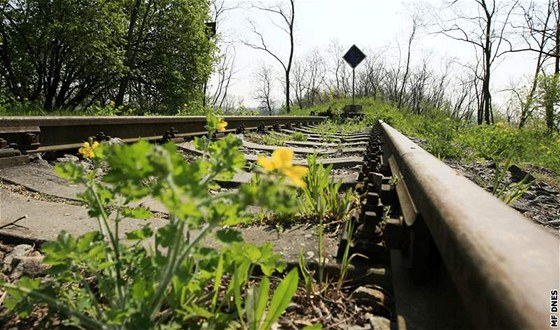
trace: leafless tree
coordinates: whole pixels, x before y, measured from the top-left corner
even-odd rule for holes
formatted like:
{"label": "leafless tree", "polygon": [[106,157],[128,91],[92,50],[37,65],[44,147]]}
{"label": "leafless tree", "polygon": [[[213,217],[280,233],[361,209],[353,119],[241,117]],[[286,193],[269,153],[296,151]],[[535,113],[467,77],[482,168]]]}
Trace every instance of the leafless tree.
{"label": "leafless tree", "polygon": [[403,102],[403,98],[407,82],[410,69],[412,46],[417,31],[419,18],[417,16],[413,16],[412,21],[412,27],[411,32],[408,39],[407,48],[407,55],[404,72],[401,83],[399,91],[397,95],[397,108],[401,108]]}
{"label": "leafless tree", "polygon": [[[226,5],[226,0],[211,0],[210,6],[213,21],[216,25],[217,33],[214,37],[218,46],[216,53],[214,54],[215,58],[212,75],[210,81],[214,82],[214,86],[210,86],[207,80],[203,86],[204,92],[203,106],[209,105],[214,108],[223,108],[224,102],[228,95],[229,88],[231,85],[232,79],[235,72],[235,48],[232,41],[225,34],[220,31],[220,26],[225,19],[225,14],[229,11],[235,10],[239,8],[238,4],[232,5],[231,2]],[[208,88],[212,89],[210,92]]]}
{"label": "leafless tree", "polygon": [[253,4],[251,8],[255,9],[262,12],[269,13],[280,19],[281,23],[277,24],[273,19],[272,23],[286,33],[289,38],[289,48],[287,60],[281,58],[281,55],[273,50],[266,41],[264,36],[257,28],[257,27],[253,21],[249,20],[252,33],[259,39],[255,42],[243,41],[244,44],[254,49],[261,50],[272,56],[282,67],[284,71],[285,83],[285,106],[288,113],[290,112],[290,74],[293,60],[294,50],[294,42],[295,0],[289,0],[290,4],[288,10],[279,4],[272,6],[265,6],[262,2],[257,5]]}
{"label": "leafless tree", "polygon": [[329,88],[336,97],[345,97],[349,95],[351,90],[351,73],[349,67],[343,59],[345,52],[345,50],[338,40],[332,40],[329,45],[327,52],[329,56],[327,67],[327,71],[334,77],[330,84]]}
{"label": "leafless tree", "polygon": [[214,68],[213,76],[215,83],[212,93],[206,96],[209,101],[208,104],[214,108],[222,108],[232,82],[232,78],[235,73],[234,69],[235,57],[236,57],[235,50],[232,44],[225,44],[218,54],[219,58]]}
{"label": "leafless tree", "polygon": [[503,48],[506,38],[506,29],[509,25],[510,18],[512,11],[516,8],[518,1],[511,3],[499,3],[498,0],[474,0],[478,12],[474,15],[469,13],[465,10],[461,10],[461,4],[458,0],[448,2],[448,9],[454,13],[451,19],[439,21],[439,32],[452,39],[470,44],[482,60],[480,70],[476,76],[480,78],[481,82],[480,99],[477,112],[477,121],[480,125],[483,121],[488,124],[492,123],[492,100],[490,88],[492,69],[495,62],[498,57],[504,54]]}
{"label": "leafless tree", "polygon": [[363,69],[358,76],[358,85],[361,86],[362,96],[369,96],[375,99],[384,93],[381,87],[385,75],[386,65],[383,60],[384,51],[380,51],[376,52],[372,51],[366,51],[370,55],[364,60]]}
{"label": "leafless tree", "polygon": [[291,81],[294,92],[295,100],[299,108],[304,108],[304,97],[307,89],[306,82],[306,72],[305,63],[301,60],[296,60],[294,63],[292,73],[292,77]]}
{"label": "leafless tree", "polygon": [[[523,11],[524,24],[515,28],[520,29],[520,34],[524,42],[522,46],[514,48],[510,45],[510,52],[531,52],[536,53],[537,57],[535,67],[534,74],[527,92],[524,98],[520,98],[521,93],[517,92],[513,94],[517,98],[520,105],[520,111],[519,128],[523,127],[531,116],[535,108],[536,95],[540,76],[545,74],[545,63],[550,59],[554,60],[555,72],[558,72],[558,36],[560,25],[558,10],[558,0],[549,0],[545,7],[542,3],[531,2],[526,5],[522,3],[519,7]],[[547,112],[551,112],[549,108]]]}
{"label": "leafless tree", "polygon": [[325,82],[326,76],[326,64],[318,49],[314,49],[306,58],[306,64],[307,80],[306,80],[308,88],[307,95],[307,104],[312,107],[316,101],[321,102],[321,88]]}
{"label": "leafless tree", "polygon": [[257,87],[255,93],[255,99],[260,100],[261,104],[265,106],[270,116],[273,112],[273,101],[272,97],[273,83],[273,75],[271,67],[267,65],[262,64],[257,70],[254,76],[254,80]]}
{"label": "leafless tree", "polygon": [[410,96],[409,108],[417,114],[421,114],[424,110],[422,106],[424,101],[427,99],[427,95],[428,86],[431,82],[430,80],[435,74],[428,69],[428,62],[426,58],[425,58],[421,67],[412,72],[409,84]]}

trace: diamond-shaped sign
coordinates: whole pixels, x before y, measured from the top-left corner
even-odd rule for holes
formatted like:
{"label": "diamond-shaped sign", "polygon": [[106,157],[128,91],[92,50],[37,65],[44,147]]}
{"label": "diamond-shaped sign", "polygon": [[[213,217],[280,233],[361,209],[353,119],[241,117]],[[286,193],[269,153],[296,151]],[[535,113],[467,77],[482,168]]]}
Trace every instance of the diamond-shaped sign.
{"label": "diamond-shaped sign", "polygon": [[366,56],[357,46],[353,45],[347,52],[343,57],[344,60],[353,68],[354,68],[360,64]]}

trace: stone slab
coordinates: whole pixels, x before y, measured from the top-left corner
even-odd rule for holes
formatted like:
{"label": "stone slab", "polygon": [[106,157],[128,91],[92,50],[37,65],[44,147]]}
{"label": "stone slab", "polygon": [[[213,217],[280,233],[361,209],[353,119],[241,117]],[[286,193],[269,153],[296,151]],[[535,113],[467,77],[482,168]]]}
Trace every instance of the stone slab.
{"label": "stone slab", "polygon": [[[297,262],[299,255],[301,249],[308,260],[316,259],[318,255],[318,239],[317,226],[299,225],[284,231],[279,231],[270,226],[255,226],[243,228],[237,228],[242,234],[245,241],[258,245],[272,242],[274,251],[283,255],[288,262]],[[338,239],[327,233],[324,237],[325,250],[324,254],[330,263],[335,262],[335,258],[338,246]],[[203,242],[207,245],[216,248],[221,247],[220,243],[210,237]]]}
{"label": "stone slab", "polygon": [[[335,158],[319,159],[317,162],[326,166],[332,164],[333,164],[333,168],[345,168],[359,166],[363,165],[363,157],[344,157],[340,158]],[[177,145],[178,148],[188,152],[191,152],[197,154],[203,154],[193,146],[191,142],[186,142]],[[256,162],[259,156],[253,155],[247,155],[243,155],[247,161],[252,162]],[[302,159],[295,159],[293,162],[294,165],[298,165],[307,166],[307,161]]]}
{"label": "stone slab", "polygon": [[[365,147],[358,147],[337,149],[335,148],[328,149],[306,148],[296,147],[291,149],[297,154],[311,154],[316,153],[319,155],[334,155],[338,153],[357,153],[365,151]],[[248,149],[268,151],[273,151],[279,148],[279,146],[272,146],[254,143],[249,141],[243,140],[243,146]]]}
{"label": "stone slab", "polygon": [[[0,236],[16,237],[31,241],[41,242],[54,240],[63,229],[74,235],[78,236],[94,230],[98,230],[97,219],[90,218],[85,207],[81,206],[35,200],[30,197],[2,189],[0,189],[0,227],[10,223],[17,219],[22,218],[13,225],[0,229]],[[269,242],[274,245],[274,251],[283,255],[288,262],[297,262],[301,248],[309,260],[318,257],[318,239],[316,227],[299,225],[284,231],[279,231],[269,226],[257,226],[238,229],[246,241],[259,245]],[[121,238],[125,237],[123,233],[140,228],[148,222],[155,231],[166,224],[168,220],[155,218],[148,220],[124,219],[120,224]],[[332,263],[336,254],[338,241],[335,236],[325,235],[325,256]],[[219,248],[221,244],[211,236],[204,240],[205,245]]]}
{"label": "stone slab", "polygon": [[10,183],[21,185],[33,191],[39,192],[68,199],[77,200],[76,195],[84,191],[86,187],[70,184],[64,179],[55,174],[53,165],[38,163],[29,163],[29,164],[22,166],[0,169],[0,179]]}
{"label": "stone slab", "polygon": [[[21,218],[16,224],[0,229],[0,235],[12,235],[42,241],[47,241],[55,239],[61,230],[65,230],[75,235],[81,235],[89,231],[98,229],[97,220],[89,217],[85,206],[74,205],[36,200],[28,196],[17,194],[13,192],[2,189],[0,189],[0,227]],[[140,228],[148,221],[156,228],[163,226],[168,221],[164,219],[136,220],[138,219],[125,219],[120,223],[121,233]]]}
{"label": "stone slab", "polygon": [[332,147],[336,148],[340,147],[344,148],[357,147],[367,147],[368,142],[359,142],[343,143],[339,144],[335,143],[324,143],[320,142],[302,141],[292,141],[290,140],[285,142],[286,145],[303,146],[309,147],[326,148]]}

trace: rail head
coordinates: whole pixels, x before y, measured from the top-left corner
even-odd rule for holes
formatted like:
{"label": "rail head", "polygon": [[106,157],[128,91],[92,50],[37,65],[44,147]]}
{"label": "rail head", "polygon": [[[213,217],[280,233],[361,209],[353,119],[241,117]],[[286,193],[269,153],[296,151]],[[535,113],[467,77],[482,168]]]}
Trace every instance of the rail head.
{"label": "rail head", "polygon": [[427,226],[446,266],[465,303],[475,324],[484,329],[541,329],[549,327],[551,315],[550,309],[551,291],[559,289],[560,275],[560,240],[540,226],[534,223],[455,171],[385,123],[380,122],[390,156],[396,163],[415,207]]}
{"label": "rail head", "polygon": [[[206,116],[110,116],[85,117],[73,116],[62,116],[60,117],[0,117],[0,137],[9,142],[15,142],[21,146],[27,144],[31,134],[36,141],[35,148],[25,147],[23,149],[32,150],[38,152],[71,148],[78,146],[89,138],[101,133],[106,136],[117,137],[125,141],[133,141],[141,138],[150,140],[159,139],[168,132],[172,132],[180,137],[199,135],[205,134]],[[225,116],[224,118],[228,123],[228,131],[234,131],[239,128],[254,129],[262,125],[267,126],[293,124],[318,123],[326,119],[325,117],[313,116]],[[29,128],[33,128],[32,132]]]}

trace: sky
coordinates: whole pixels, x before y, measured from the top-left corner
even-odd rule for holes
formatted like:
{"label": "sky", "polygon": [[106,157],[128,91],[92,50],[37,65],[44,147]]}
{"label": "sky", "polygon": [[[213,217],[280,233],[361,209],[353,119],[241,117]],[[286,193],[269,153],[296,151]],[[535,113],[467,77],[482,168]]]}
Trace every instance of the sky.
{"label": "sky", "polygon": [[[321,53],[326,55],[330,43],[335,40],[346,49],[355,44],[368,56],[373,51],[382,51],[388,62],[395,61],[398,57],[399,44],[403,52],[406,51],[406,41],[410,32],[413,13],[420,11],[420,18],[428,22],[435,9],[425,10],[427,5],[436,8],[441,5],[441,1],[427,1],[347,0],[295,0],[295,58],[303,58],[314,49],[320,49]],[[256,41],[255,36],[250,32],[248,19],[253,20],[258,29],[263,33],[267,42],[282,59],[287,59],[289,43],[288,36],[271,22],[271,17],[259,11],[248,9],[249,1],[224,0],[227,6],[240,8],[225,12],[218,22],[217,30],[223,40],[232,44],[236,53],[234,66],[235,72],[229,94],[234,95],[247,107],[256,107],[260,103],[255,98],[255,72],[262,63],[271,65],[279,78],[275,86],[275,97],[280,104],[282,99],[281,66],[268,54],[244,45],[242,41]],[[425,57],[429,58],[431,66],[437,70],[441,68],[446,59],[453,58],[459,63],[471,61],[473,55],[471,47],[464,43],[451,40],[442,35],[432,34],[425,30],[420,30],[413,46],[413,62],[419,62]],[[504,103],[507,93],[498,93],[521,81],[534,70],[530,54],[517,54],[500,61],[494,73],[492,87],[495,92],[494,101]],[[260,1],[266,5],[273,5],[279,1]],[[284,0],[280,4],[287,6],[290,1]],[[462,5],[470,5],[464,0]]]}

